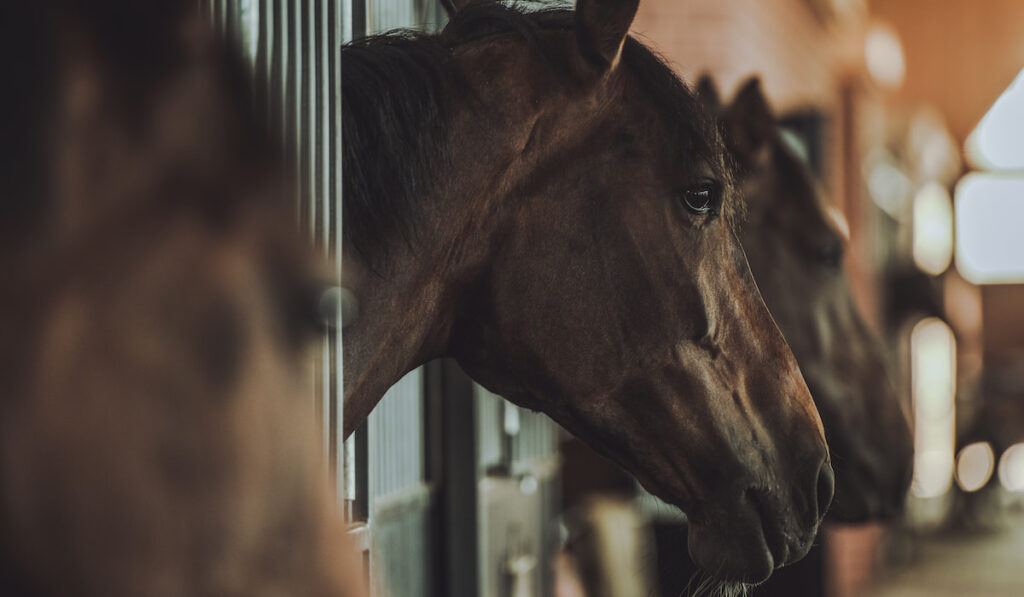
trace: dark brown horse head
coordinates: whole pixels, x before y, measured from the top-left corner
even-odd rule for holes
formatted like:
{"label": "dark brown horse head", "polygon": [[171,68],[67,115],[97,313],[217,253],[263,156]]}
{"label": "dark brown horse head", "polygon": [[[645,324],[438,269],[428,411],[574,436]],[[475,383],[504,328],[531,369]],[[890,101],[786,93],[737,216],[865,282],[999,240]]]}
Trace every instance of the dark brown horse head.
{"label": "dark brown horse head", "polygon": [[327,486],[309,395],[307,362],[320,265],[294,222],[293,196],[277,159],[245,114],[252,104],[241,90],[242,73],[231,69],[192,1],[7,2],[0,23],[2,48],[23,52],[3,99],[5,112],[24,116],[0,142],[5,162],[2,173],[5,226],[18,232],[3,239],[4,284],[0,290],[0,584],[2,595],[344,595],[359,584],[341,544],[342,524]]}
{"label": "dark brown horse head", "polygon": [[[454,355],[474,379],[515,403],[541,411],[633,473],[653,493],[685,510],[691,521],[690,551],[701,568],[725,578],[758,581],[805,554],[832,496],[832,473],[819,419],[795,361],[760,297],[732,226],[741,207],[720,137],[693,95],[667,66],[627,34],[636,1],[580,0],[576,10],[524,14],[490,3],[471,4],[456,14],[440,38],[381,37],[342,51],[346,65],[347,139],[360,140],[345,171],[381,167],[388,175],[380,184],[396,184],[396,168],[417,166],[376,153],[391,123],[401,120],[399,72],[414,59],[401,53],[403,43],[434,62],[410,69],[417,90],[434,89],[436,104],[413,103],[437,134],[429,158],[435,172],[418,171],[419,221],[387,257],[371,244],[350,247],[347,279],[360,298],[361,316],[346,334],[346,430],[355,426],[383,391],[370,372],[388,371],[389,383],[409,367],[431,356]],[[353,180],[346,190],[346,226],[368,226],[381,196],[358,196],[366,180]],[[382,264],[369,274],[375,250]]]}
{"label": "dark brown horse head", "polygon": [[[742,185],[749,206],[748,219],[741,236],[754,276],[770,310],[796,356],[823,421],[837,477],[837,493],[829,515],[831,521],[852,522],[887,518],[900,513],[909,481],[912,445],[910,432],[885,360],[885,350],[858,313],[842,263],[847,240],[843,222],[823,198],[808,168],[784,142],[756,78],[746,83],[729,106],[720,108],[732,150],[746,172]],[[701,81],[701,97],[712,106],[718,99],[709,78]]]}

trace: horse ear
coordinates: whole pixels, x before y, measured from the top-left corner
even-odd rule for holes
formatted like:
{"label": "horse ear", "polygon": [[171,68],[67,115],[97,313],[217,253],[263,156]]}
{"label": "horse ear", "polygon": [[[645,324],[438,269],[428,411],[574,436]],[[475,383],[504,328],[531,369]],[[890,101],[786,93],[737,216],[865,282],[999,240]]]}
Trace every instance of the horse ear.
{"label": "horse ear", "polygon": [[759,79],[753,76],[743,85],[726,112],[726,118],[729,141],[733,151],[743,157],[752,158],[756,152],[777,134],[775,118],[762,91]]}
{"label": "horse ear", "polygon": [[449,19],[453,17],[473,0],[439,0]]}
{"label": "horse ear", "polygon": [[721,100],[716,86],[710,75],[704,73],[697,82],[696,91],[697,98],[710,114],[716,115],[722,107]]}
{"label": "horse ear", "polygon": [[584,57],[601,70],[606,72],[614,69],[617,63],[630,26],[637,11],[639,0],[577,0],[575,12],[575,27],[578,46]]}

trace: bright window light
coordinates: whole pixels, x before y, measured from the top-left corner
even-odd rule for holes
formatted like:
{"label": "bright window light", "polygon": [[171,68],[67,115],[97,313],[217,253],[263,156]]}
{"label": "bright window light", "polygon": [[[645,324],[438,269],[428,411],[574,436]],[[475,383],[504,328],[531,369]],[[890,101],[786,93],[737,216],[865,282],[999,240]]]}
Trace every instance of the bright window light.
{"label": "bright window light", "polygon": [[977,491],[986,485],[991,477],[995,466],[995,460],[994,453],[989,443],[985,442],[977,442],[964,447],[957,456],[956,477],[957,483],[964,491],[969,492]]}
{"label": "bright window light", "polygon": [[956,266],[964,278],[975,284],[1013,283],[1024,283],[1024,234],[1021,227],[1024,222],[1024,177],[978,173],[965,176],[957,185],[955,205],[956,237]]}
{"label": "bright window light", "polygon": [[880,23],[876,23],[868,30],[865,41],[865,63],[868,71],[872,78],[883,87],[898,88],[902,83],[905,76],[905,62],[902,45],[896,32],[892,27]]}
{"label": "bright window light", "polygon": [[946,493],[952,484],[954,468],[955,410],[955,383],[956,348],[953,332],[945,322],[937,318],[926,318],[914,325],[911,336],[911,378],[914,413],[914,476],[911,490],[915,495],[924,498],[937,497]]}
{"label": "bright window light", "polygon": [[922,187],[915,196],[913,207],[913,255],[915,263],[922,271],[937,276],[946,270],[951,262],[953,251],[953,214],[952,203],[948,193],[942,185],[932,182]]}
{"label": "bright window light", "polygon": [[1016,492],[1024,492],[1024,444],[1018,443],[1011,446],[1005,450],[1000,459],[998,467],[998,477],[1002,485],[1007,491]]}
{"label": "bright window light", "polygon": [[991,107],[968,137],[965,148],[968,159],[973,165],[981,169],[994,170],[1024,170],[1024,148],[1021,144],[1021,140],[1024,135],[1024,70],[1016,78]]}

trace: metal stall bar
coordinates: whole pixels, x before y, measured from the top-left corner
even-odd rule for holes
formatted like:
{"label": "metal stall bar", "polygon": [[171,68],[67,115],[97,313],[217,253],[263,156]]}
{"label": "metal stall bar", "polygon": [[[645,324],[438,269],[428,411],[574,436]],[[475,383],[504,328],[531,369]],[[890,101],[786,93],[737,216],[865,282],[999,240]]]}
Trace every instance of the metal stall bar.
{"label": "metal stall bar", "polygon": [[[345,513],[349,520],[366,520],[366,484],[365,425],[346,440],[340,448],[342,455],[340,471],[344,487],[344,499]],[[341,88],[341,73],[340,44],[365,36],[366,24],[366,0],[343,0],[343,10],[344,16],[341,20],[342,34],[336,49],[338,81],[336,85],[338,102],[337,110],[339,127],[338,135],[339,141],[344,133],[340,128],[341,108],[340,104]],[[369,530],[364,524],[352,531],[357,544],[368,553],[369,549]],[[338,219],[340,232],[343,218],[341,180],[344,175],[339,158],[336,165],[339,169],[338,192]],[[339,260],[342,254],[342,247],[339,243],[338,249]],[[343,422],[339,417],[338,428],[343,429]],[[339,404],[339,413],[343,413],[343,405]]]}
{"label": "metal stall bar", "polygon": [[[333,149],[331,153],[333,160],[328,162],[331,174],[331,199],[333,235],[331,245],[337,279],[342,281],[342,234],[343,228],[341,144],[342,140],[341,119],[341,71],[340,46],[351,23],[351,0],[331,0],[330,36],[327,42],[331,62],[329,68],[331,80],[328,91],[331,95],[329,137]],[[333,363],[334,378],[332,383],[333,393],[331,402],[333,410],[334,433],[331,437],[333,456],[330,462],[336,477],[336,488],[342,508],[345,501],[346,462],[345,442],[340,440],[344,427],[342,401],[344,395],[343,376],[344,372],[343,355],[343,328],[337,327]]]}
{"label": "metal stall bar", "polygon": [[[198,4],[217,32],[241,51],[249,71],[257,113],[264,115],[270,134],[282,142],[286,167],[296,174],[296,208],[300,223],[329,258],[341,260],[340,164],[333,165],[340,146],[340,65],[336,48],[342,23],[342,5],[350,5],[349,0],[201,0]],[[324,339],[322,356],[314,365],[314,401],[324,440],[324,453],[334,472],[345,462],[343,446],[338,445],[342,391],[340,330],[330,332]]]}

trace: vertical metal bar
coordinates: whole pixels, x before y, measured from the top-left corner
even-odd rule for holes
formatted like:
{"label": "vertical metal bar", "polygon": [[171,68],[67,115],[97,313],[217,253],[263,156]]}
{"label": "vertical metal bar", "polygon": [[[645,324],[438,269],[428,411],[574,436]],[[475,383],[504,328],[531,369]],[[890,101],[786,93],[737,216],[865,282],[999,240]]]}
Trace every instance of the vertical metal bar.
{"label": "vertical metal bar", "polygon": [[[337,170],[334,164],[337,147],[336,130],[338,123],[336,104],[338,100],[336,71],[337,57],[335,51],[338,30],[339,4],[338,0],[325,0],[326,8],[323,27],[325,64],[325,82],[323,86],[326,118],[325,139],[326,150],[325,155],[325,226],[329,231],[325,244],[328,254],[338,271],[337,280],[341,285],[340,268],[340,255],[338,241],[341,233],[338,215],[340,208],[336,184]],[[332,354],[330,406],[332,436],[330,445],[332,469],[336,470],[343,460],[337,457],[342,449],[341,435],[343,427],[339,427],[342,396],[341,392],[342,358],[342,330],[339,325],[333,338],[334,350]],[[341,311],[337,320],[341,321]]]}
{"label": "vertical metal bar", "polygon": [[271,41],[268,34],[269,17],[268,0],[259,0],[253,8],[257,13],[257,20],[253,33],[255,37],[255,46],[253,56],[253,75],[252,84],[255,109],[256,116],[268,123],[267,114],[269,109],[267,100],[269,96],[266,84],[269,80],[269,59],[268,52]]}
{"label": "vertical metal bar", "polygon": [[[330,256],[330,225],[326,172],[323,166],[327,151],[326,136],[324,130],[326,124],[325,109],[327,93],[325,72],[326,64],[323,54],[323,45],[326,39],[326,0],[314,0],[316,7],[313,23],[314,34],[310,41],[316,45],[317,61],[317,75],[314,90],[317,95],[317,145],[316,158],[317,172],[316,176],[317,188],[316,197],[318,217],[317,224],[322,249],[326,257]],[[332,420],[331,403],[331,382],[332,346],[331,335],[324,336],[324,349],[322,355],[322,377],[321,416],[323,436],[324,461],[328,463],[333,452],[331,442],[331,424]]]}
{"label": "vertical metal bar", "polygon": [[339,15],[337,19],[338,29],[336,33],[335,41],[339,44],[352,39],[353,35],[352,31],[353,27],[353,0],[338,0],[335,4]]}
{"label": "vertical metal bar", "polygon": [[[332,137],[336,145],[338,157],[334,161],[334,178],[335,202],[334,223],[336,230],[334,241],[334,249],[336,262],[336,274],[343,284],[343,232],[344,228],[343,187],[342,181],[344,174],[341,157],[341,151],[344,133],[341,123],[341,71],[343,67],[341,59],[341,44],[351,38],[353,13],[351,0],[340,0],[340,4],[336,4],[334,34],[331,47],[331,53],[334,59],[332,71],[334,78],[333,84],[335,125]],[[345,501],[352,502],[355,498],[354,478],[355,474],[354,441],[338,441],[338,461],[343,470],[339,478],[344,484],[339,493]],[[344,376],[345,372],[343,355],[344,339],[344,330],[339,328],[336,361],[337,378],[335,382],[337,389],[336,427],[340,430],[344,430]]]}
{"label": "vertical metal bar", "polygon": [[222,31],[223,41],[227,44],[233,45],[243,56],[248,57],[241,44],[242,39],[240,32],[239,24],[236,18],[237,16],[236,4],[238,0],[220,0],[222,7]]}
{"label": "vertical metal bar", "polygon": [[228,10],[230,17],[230,25],[235,43],[239,46],[245,59],[247,71],[250,78],[251,89],[255,90],[257,53],[259,44],[259,21],[260,13],[258,0],[228,0]]}
{"label": "vertical metal bar", "polygon": [[274,27],[275,16],[272,12],[272,0],[260,0],[260,40],[257,51],[257,69],[260,77],[262,75],[263,89],[260,99],[263,111],[262,115],[270,130],[273,135],[272,124],[274,122],[271,108],[272,104],[271,98],[273,98],[272,55],[275,42]]}
{"label": "vertical metal bar", "polygon": [[363,37],[367,34],[369,21],[368,17],[370,9],[370,0],[352,0],[352,16],[351,20],[352,24],[351,39],[358,39]]}
{"label": "vertical metal bar", "polygon": [[280,103],[276,115],[279,120],[278,133],[284,145],[284,156],[286,160],[290,160],[293,149],[293,143],[290,124],[291,100],[291,69],[289,48],[290,30],[290,12],[288,6],[289,0],[274,0],[276,8],[275,31],[276,46],[277,50],[275,54],[279,66],[275,78]]}
{"label": "vertical metal bar", "polygon": [[481,576],[478,564],[483,547],[477,541],[481,512],[478,488],[479,479],[477,465],[481,458],[477,453],[481,446],[475,437],[482,430],[479,425],[480,415],[476,411],[484,402],[477,399],[473,383],[452,360],[446,359],[441,363],[444,379],[444,407],[440,413],[445,441],[441,443],[442,459],[446,467],[444,474],[445,489],[442,493],[440,507],[443,513],[444,526],[440,534],[445,540],[438,550],[444,553],[444,565],[442,573],[445,578],[444,594],[453,597],[470,597],[482,594],[479,588]]}
{"label": "vertical metal bar", "polygon": [[285,16],[283,8],[283,0],[267,0],[269,12],[268,26],[269,50],[268,48],[269,68],[267,79],[268,115],[271,132],[279,142],[284,144],[283,150],[287,152],[287,142],[284,135],[286,88],[285,71],[287,63],[286,49]]}
{"label": "vertical metal bar", "polygon": [[320,183],[321,225],[323,248],[327,257],[331,257],[332,222],[330,215],[332,210],[331,161],[333,157],[331,137],[331,126],[333,115],[331,109],[332,78],[331,69],[333,64],[330,46],[331,18],[331,0],[318,0],[317,29],[318,78],[316,88],[319,93],[319,128],[318,143],[319,147],[318,164],[318,178]]}
{"label": "vertical metal bar", "polygon": [[303,0],[290,0],[288,3],[290,8],[289,47],[291,58],[291,105],[290,136],[294,151],[294,162],[293,167],[298,185],[297,192],[297,206],[299,210],[299,222],[305,222],[304,213],[307,207],[306,194],[307,184],[305,166],[305,149],[302,135],[304,122],[303,117],[305,109],[305,90],[304,83],[305,71],[304,50],[301,43],[303,28]]}
{"label": "vertical metal bar", "polygon": [[[298,185],[297,192],[300,225],[304,227],[311,241],[318,242],[316,226],[316,206],[314,198],[315,184],[311,168],[314,130],[310,125],[310,118],[314,110],[310,95],[309,82],[312,74],[310,56],[309,22],[311,17],[308,8],[308,0],[293,0],[292,54],[295,58],[295,91],[294,140],[296,151],[296,159],[295,172]],[[321,398],[323,394],[321,383],[321,362],[315,362],[313,369],[312,384],[314,388],[313,401],[314,412],[318,423],[321,419]]]}
{"label": "vertical metal bar", "polygon": [[228,23],[227,6],[228,0],[215,0],[217,5],[218,19],[218,26],[222,40],[228,40]]}
{"label": "vertical metal bar", "polygon": [[309,235],[315,240],[319,241],[317,218],[319,207],[317,203],[318,187],[316,163],[317,143],[317,112],[318,94],[316,88],[316,70],[317,72],[315,25],[315,0],[301,0],[303,15],[301,22],[300,43],[304,66],[303,93],[303,104],[305,112],[303,116],[303,126],[300,135],[302,143],[305,163],[302,175],[306,183],[305,198],[309,212]]}

